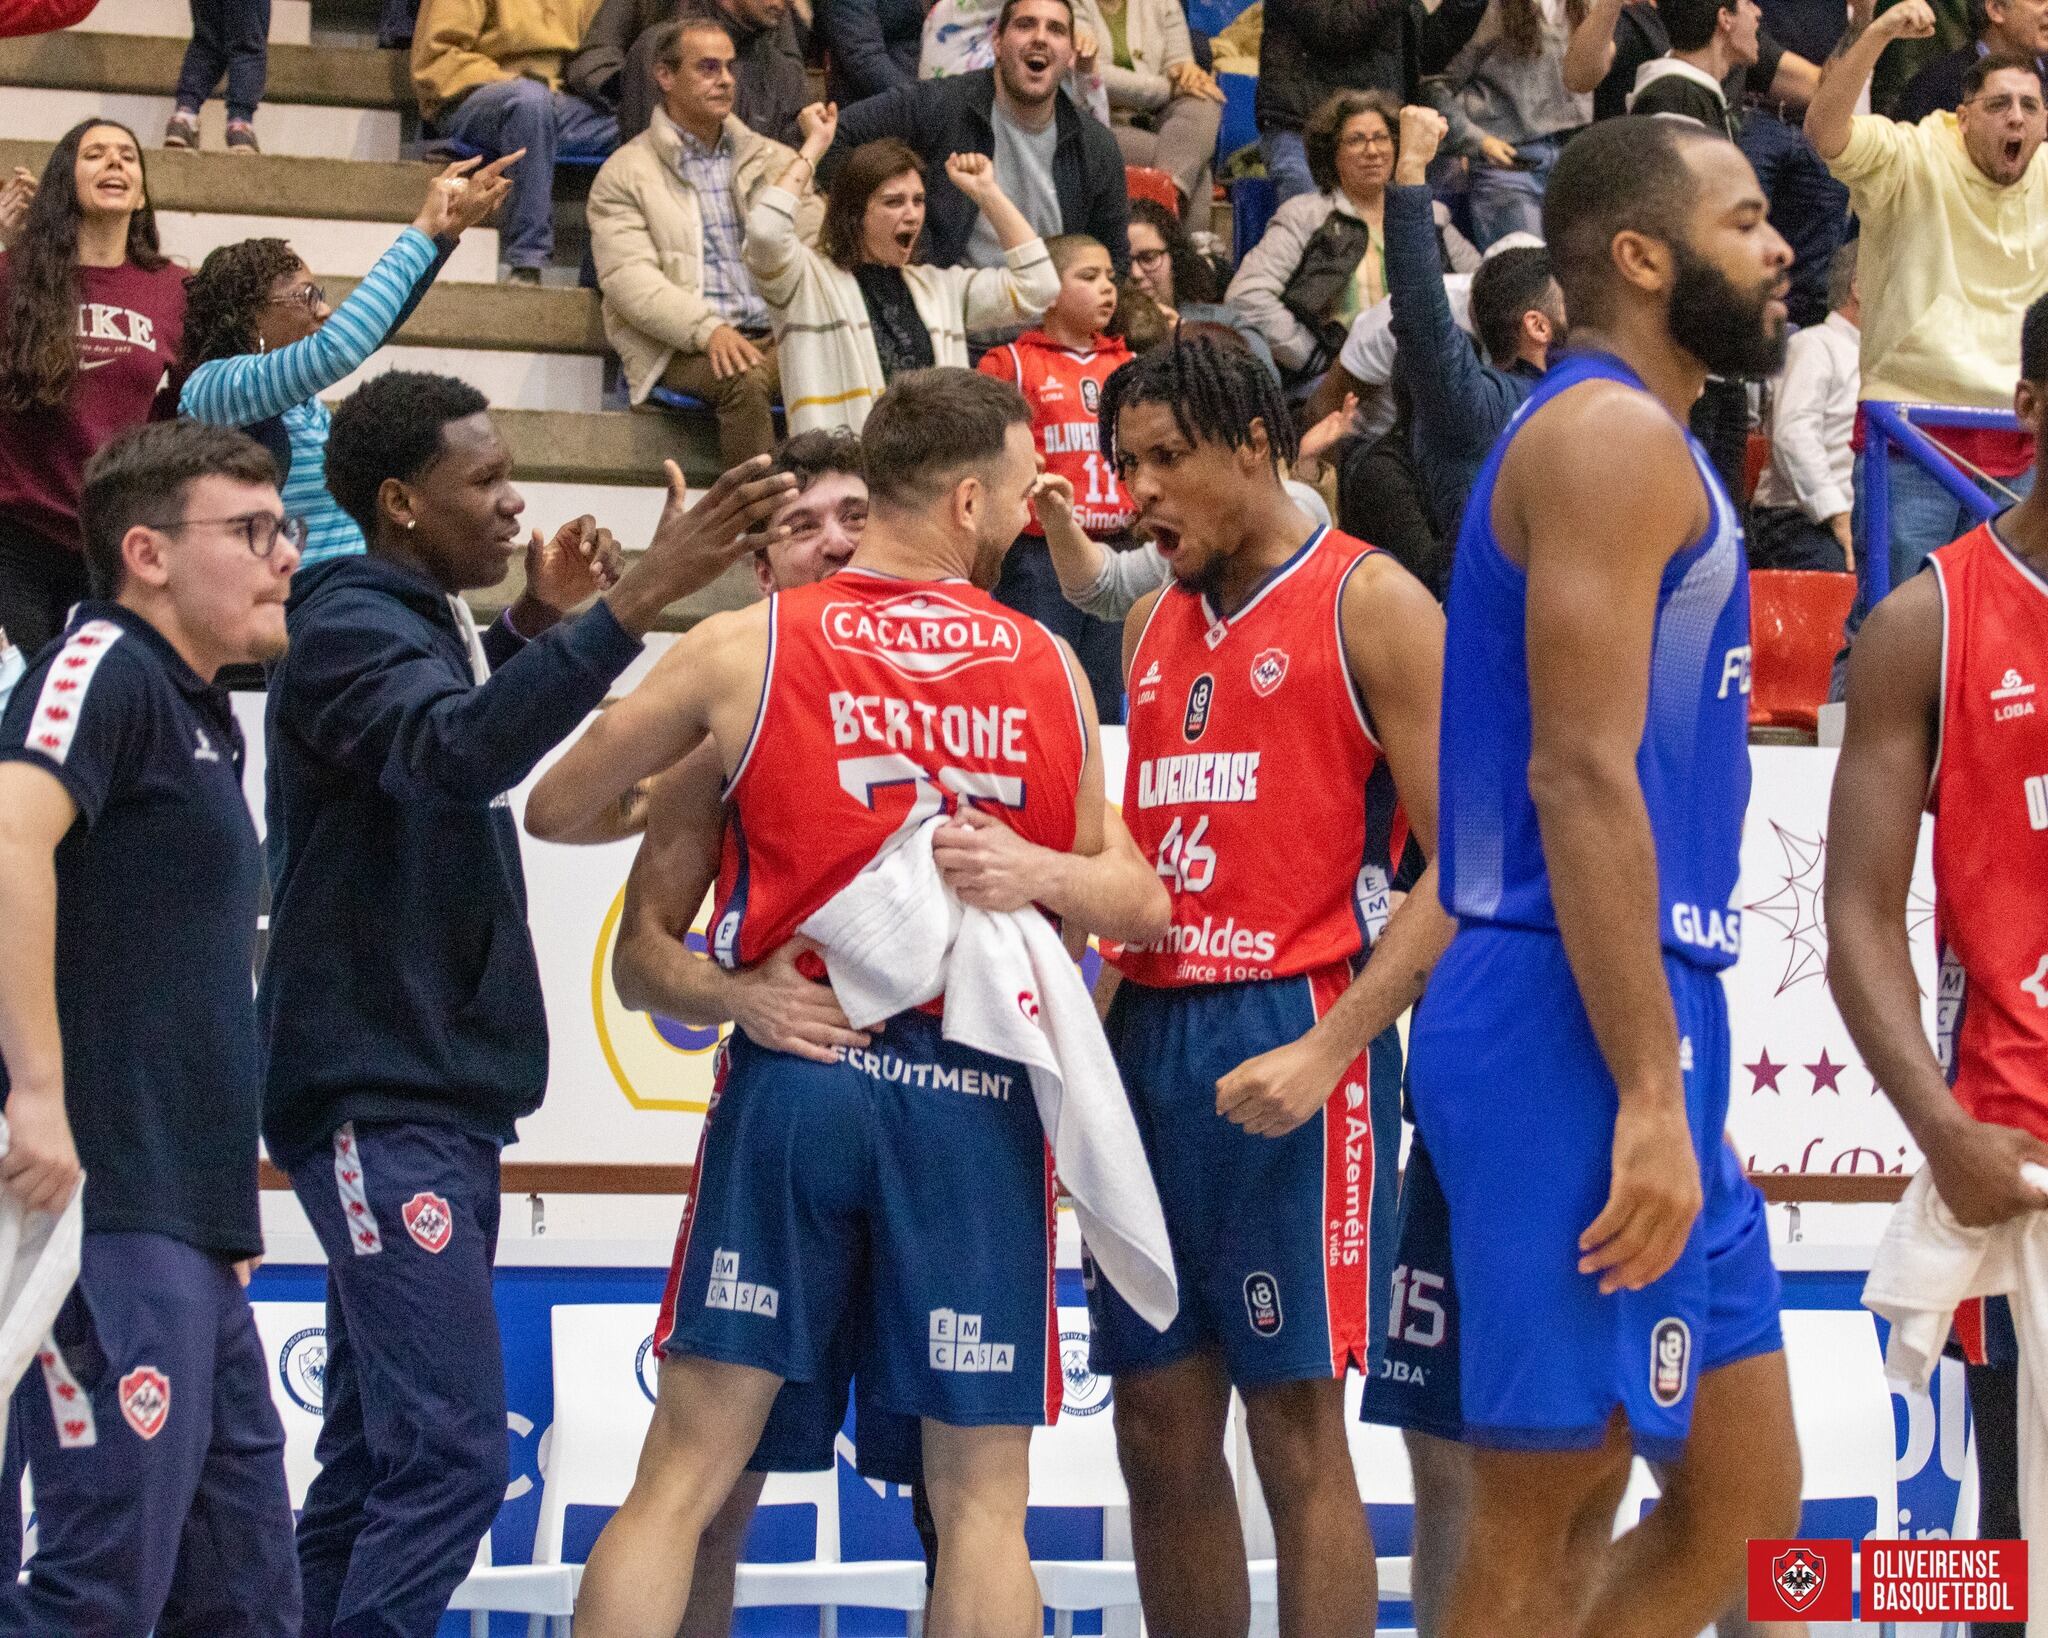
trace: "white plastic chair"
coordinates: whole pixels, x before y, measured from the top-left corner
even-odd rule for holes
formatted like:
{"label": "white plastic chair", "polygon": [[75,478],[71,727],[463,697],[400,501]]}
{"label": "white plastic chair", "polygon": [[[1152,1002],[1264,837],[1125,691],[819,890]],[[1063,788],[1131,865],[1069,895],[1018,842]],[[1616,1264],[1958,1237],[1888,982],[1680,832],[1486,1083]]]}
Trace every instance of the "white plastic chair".
{"label": "white plastic chair", "polygon": [[[321,1425],[325,1367],[325,1304],[320,1302],[256,1302],[252,1307],[267,1359],[271,1393],[285,1430],[285,1461],[289,1495],[295,1512],[302,1507],[308,1487],[319,1468],[315,1448]],[[471,1612],[473,1638],[487,1638],[490,1612],[528,1614],[531,1638],[539,1638],[542,1621],[552,1621],[560,1638],[567,1638],[575,1587],[574,1578],[561,1566],[523,1565],[493,1566],[488,1531],[480,1543],[472,1569],[451,1599],[450,1609]]]}
{"label": "white plastic chair", "polygon": [[[1116,1451],[1110,1384],[1085,1369],[1089,1319],[1085,1305],[1058,1309],[1068,1404],[1056,1425],[1034,1432],[1030,1452],[1030,1505],[1104,1510],[1106,1550],[1118,1522],[1127,1525],[1129,1503]],[[1046,1560],[1033,1563],[1043,1605],[1054,1614],[1054,1638],[1071,1638],[1076,1612],[1133,1607],[1139,1602],[1135,1562],[1127,1556],[1107,1556],[1100,1560]]]}
{"label": "white plastic chair", "polygon": [[[1361,1502],[1377,1506],[1414,1506],[1413,1479],[1405,1445],[1398,1429],[1359,1421],[1358,1412],[1364,1389],[1364,1376],[1354,1372],[1346,1382],[1345,1409],[1348,1447]],[[1235,1436],[1239,1442],[1240,1505],[1248,1546],[1258,1553],[1250,1563],[1252,1604],[1256,1607],[1277,1605],[1277,1560],[1259,1551],[1273,1544],[1273,1529],[1251,1455],[1240,1401],[1234,1407]],[[1380,1555],[1375,1560],[1380,1601],[1405,1602],[1411,1592],[1412,1560],[1411,1555]]]}
{"label": "white plastic chair", "polygon": [[[561,1564],[565,1516],[570,1506],[618,1507],[629,1491],[653,1410],[652,1331],[659,1311],[651,1304],[558,1305],[551,1311],[555,1414],[534,1553],[536,1563]],[[773,1475],[764,1491],[763,1504],[807,1504],[816,1508],[815,1557],[800,1563],[739,1566],[736,1605],[808,1605],[820,1610],[821,1638],[833,1638],[841,1606],[919,1612],[925,1602],[924,1567],[920,1561],[840,1561],[838,1475],[832,1471],[813,1475]],[[579,1580],[581,1565],[565,1568]]]}
{"label": "white plastic chair", "polygon": [[[820,1638],[837,1638],[837,1607],[845,1606],[905,1612],[912,1638],[919,1632],[926,1598],[925,1565],[920,1561],[845,1561],[840,1558],[840,1477],[835,1469],[767,1476],[761,1506],[809,1505],[815,1510],[815,1544],[813,1560],[791,1563],[743,1563],[737,1568],[735,1608],[820,1605]],[[819,1605],[820,1595],[831,1596],[834,1604]]]}
{"label": "white plastic chair", "polygon": [[[1898,1515],[1894,1417],[1873,1315],[1865,1310],[1790,1310],[1781,1314],[1795,1426],[1802,1466],[1802,1502],[1871,1498],[1876,1508],[1871,1537],[1882,1540],[1896,1537]],[[1633,1524],[1659,1492],[1648,1466],[1638,1457],[1616,1521],[1617,1533]],[[1879,1623],[1880,1638],[1892,1638],[1894,1623]],[[1860,1583],[1860,1553],[1852,1561],[1852,1571]]]}

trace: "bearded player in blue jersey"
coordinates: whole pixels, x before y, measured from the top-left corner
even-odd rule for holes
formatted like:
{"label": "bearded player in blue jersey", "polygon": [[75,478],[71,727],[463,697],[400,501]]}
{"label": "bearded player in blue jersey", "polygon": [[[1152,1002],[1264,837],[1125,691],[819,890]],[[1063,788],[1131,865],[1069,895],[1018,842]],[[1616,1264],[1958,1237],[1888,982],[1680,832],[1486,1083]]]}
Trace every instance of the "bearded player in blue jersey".
{"label": "bearded player in blue jersey", "polygon": [[[1410,1077],[1423,1164],[1411,1163],[1400,1261],[1450,1275],[1455,1324],[1395,1325],[1367,1415],[1462,1440],[1471,1450],[1470,1509],[1441,1637],[1691,1638],[1728,1605],[1742,1581],[1745,1538],[1791,1535],[1798,1519],[1798,1460],[1762,1203],[1725,1141],[1729,1048],[1720,973],[1739,953],[1738,849],[1748,792],[1749,599],[1739,515],[1685,421],[1707,378],[1768,375],[1783,352],[1788,252],[1739,149],[1683,122],[1630,118],[1597,124],[1568,145],[1546,191],[1545,234],[1574,328],[1574,349],[1537,388],[1488,458],[1465,512],[1449,604],[1441,758],[1441,891],[1460,928],[1415,1016]],[[1634,1451],[1668,1471],[1662,1503],[1609,1550],[1605,1544]]]}

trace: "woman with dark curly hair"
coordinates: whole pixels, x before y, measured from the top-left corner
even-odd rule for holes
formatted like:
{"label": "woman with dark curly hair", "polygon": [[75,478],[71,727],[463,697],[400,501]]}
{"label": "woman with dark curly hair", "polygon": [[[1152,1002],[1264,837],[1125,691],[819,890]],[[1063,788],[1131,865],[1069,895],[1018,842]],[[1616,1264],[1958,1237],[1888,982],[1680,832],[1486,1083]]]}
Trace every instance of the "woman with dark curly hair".
{"label": "woman with dark curly hair", "polygon": [[1196,248],[1176,214],[1151,198],[1132,198],[1129,228],[1130,278],[1171,319],[1190,324],[1218,324],[1231,328],[1278,379],[1279,373],[1266,340],[1241,313],[1219,300],[1221,278],[1214,264]]}
{"label": "woman with dark curly hair", "polygon": [[282,474],[281,493],[287,512],[306,522],[301,565],[365,550],[361,531],[328,493],[324,460],[331,414],[319,397],[366,362],[394,334],[427,290],[464,230],[485,219],[510,188],[503,171],[521,156],[516,152],[478,170],[477,158],[453,163],[432,182],[418,216],[343,302],[333,309],[297,254],[282,240],[266,237],[217,248],[187,282],[188,305],[180,365],[179,409],[198,421],[244,429],[269,449]]}
{"label": "woman with dark curly hair", "polygon": [[81,122],[58,141],[9,250],[0,256],[0,625],[29,657],[60,632],[69,606],[87,595],[78,509],[84,463],[118,432],[147,420],[179,346],[185,307],[183,273],[161,254],[139,143],[131,130],[115,121]]}

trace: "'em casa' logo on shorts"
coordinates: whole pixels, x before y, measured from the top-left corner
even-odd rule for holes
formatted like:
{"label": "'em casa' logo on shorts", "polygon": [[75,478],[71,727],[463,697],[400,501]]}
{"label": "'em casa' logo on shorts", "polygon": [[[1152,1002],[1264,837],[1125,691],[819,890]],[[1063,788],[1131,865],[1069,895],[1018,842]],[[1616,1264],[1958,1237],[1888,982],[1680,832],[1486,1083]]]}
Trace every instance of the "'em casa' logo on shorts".
{"label": "'em casa' logo on shorts", "polygon": [[1269,1273],[1255,1272],[1246,1277],[1243,1288],[1249,1323],[1256,1333],[1265,1337],[1277,1335],[1283,1327],[1283,1314],[1276,1280]]}
{"label": "'em casa' logo on shorts", "polygon": [[979,664],[1014,661],[1020,651],[1020,627],[998,611],[971,608],[939,593],[919,592],[880,603],[832,602],[824,609],[822,624],[827,643],[837,649],[878,660],[907,678],[928,682],[949,678]]}
{"label": "'em casa' logo on shorts", "polygon": [[1668,1317],[1657,1323],[1650,1336],[1650,1389],[1653,1402],[1667,1409],[1677,1405],[1684,1396],[1688,1383],[1692,1341],[1689,1327],[1683,1319]]}
{"label": "'em casa' logo on shorts", "polygon": [[638,1346],[635,1362],[635,1376],[640,1389],[651,1405],[657,1402],[658,1372],[660,1357],[654,1352],[654,1334],[650,1333]]}

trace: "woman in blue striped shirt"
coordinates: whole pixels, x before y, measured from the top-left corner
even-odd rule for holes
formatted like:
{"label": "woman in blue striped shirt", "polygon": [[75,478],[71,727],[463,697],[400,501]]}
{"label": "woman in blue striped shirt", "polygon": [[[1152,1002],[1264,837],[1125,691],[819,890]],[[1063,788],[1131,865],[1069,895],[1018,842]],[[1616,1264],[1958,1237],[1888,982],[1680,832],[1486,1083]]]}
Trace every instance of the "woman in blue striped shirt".
{"label": "woman in blue striped shirt", "polygon": [[279,239],[255,239],[216,249],[187,281],[187,319],[181,354],[180,411],[198,421],[244,429],[270,449],[283,474],[281,497],[288,512],[306,520],[302,564],[365,550],[360,530],[327,493],[324,460],[331,414],[319,397],[362,365],[391,338],[430,285],[464,230],[483,221],[510,190],[506,171],[522,155],[516,152],[480,169],[474,158],[452,164],[433,181],[419,215],[338,307],[329,308],[323,291],[288,244]]}

